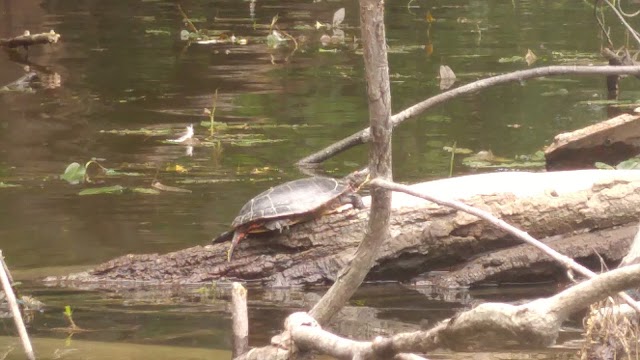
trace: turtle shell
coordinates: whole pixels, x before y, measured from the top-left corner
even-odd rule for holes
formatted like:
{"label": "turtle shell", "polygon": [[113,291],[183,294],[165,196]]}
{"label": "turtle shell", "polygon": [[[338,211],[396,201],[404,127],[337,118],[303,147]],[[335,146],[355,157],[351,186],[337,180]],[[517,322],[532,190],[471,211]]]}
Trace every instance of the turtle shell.
{"label": "turtle shell", "polygon": [[233,228],[252,223],[258,223],[264,220],[291,217],[308,214],[318,210],[352,189],[349,185],[336,179],[325,177],[312,177],[291,181],[271,188],[258,195],[246,203],[232,223]]}

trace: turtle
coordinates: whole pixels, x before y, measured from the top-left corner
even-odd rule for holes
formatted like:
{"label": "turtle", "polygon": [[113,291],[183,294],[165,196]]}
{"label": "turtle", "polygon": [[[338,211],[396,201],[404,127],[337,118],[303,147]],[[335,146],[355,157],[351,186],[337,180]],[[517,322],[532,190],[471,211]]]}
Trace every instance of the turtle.
{"label": "turtle", "polygon": [[368,177],[368,169],[363,169],[352,173],[342,179],[320,176],[308,177],[287,182],[271,188],[261,193],[250,200],[240,209],[239,213],[232,223],[232,229],[213,239],[211,243],[218,243],[226,241],[231,237],[231,244],[227,253],[227,261],[231,261],[234,249],[248,234],[271,231],[281,231],[292,225],[314,219],[325,214],[341,210],[343,205],[350,204],[357,209],[365,208],[362,200],[357,191]]}

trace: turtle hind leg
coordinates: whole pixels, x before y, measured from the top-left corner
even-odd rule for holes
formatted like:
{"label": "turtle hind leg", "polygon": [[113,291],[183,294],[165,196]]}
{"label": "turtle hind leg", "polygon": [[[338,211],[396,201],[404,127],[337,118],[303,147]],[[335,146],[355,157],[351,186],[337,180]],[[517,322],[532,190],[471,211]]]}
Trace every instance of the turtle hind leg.
{"label": "turtle hind leg", "polygon": [[234,249],[239,243],[239,242],[247,236],[247,232],[236,229],[237,230],[233,233],[233,237],[231,243],[231,244],[227,252],[227,261],[230,262],[233,254]]}

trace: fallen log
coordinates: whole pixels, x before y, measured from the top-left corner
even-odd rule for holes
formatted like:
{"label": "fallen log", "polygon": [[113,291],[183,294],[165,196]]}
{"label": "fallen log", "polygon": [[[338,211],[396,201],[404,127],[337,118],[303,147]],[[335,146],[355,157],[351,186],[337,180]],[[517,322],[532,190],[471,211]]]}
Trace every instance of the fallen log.
{"label": "fallen log", "polygon": [[[225,261],[228,244],[198,246],[162,255],[156,254],[128,255],[106,262],[87,272],[60,277],[49,277],[46,281],[107,282],[195,283],[238,280],[261,283],[268,286],[287,286],[305,284],[325,284],[333,282],[339,270],[350,260],[362,237],[367,217],[367,209],[324,217],[291,227],[289,231],[252,236],[241,243],[232,262]],[[492,173],[441,180],[414,185],[418,190],[459,199],[468,204],[486,210],[538,238],[555,237],[568,239],[577,232],[589,232],[635,223],[640,215],[640,172],[627,171],[584,170],[571,172],[541,173]],[[509,235],[474,216],[402,194],[394,193],[390,236],[381,247],[377,263],[368,277],[372,280],[406,280],[432,270],[459,267],[477,258],[478,254],[493,252],[521,245]],[[489,278],[493,281],[507,281],[541,273],[536,264],[544,265],[545,258],[533,256],[522,260],[523,265],[515,271],[495,269],[460,285],[472,285]],[[600,238],[603,243],[580,246],[579,257],[587,256],[607,247],[608,241],[620,250],[626,246],[619,241],[630,241],[613,236]],[[626,252],[611,251],[609,261],[619,261]],[[565,271],[555,266],[546,275],[555,276]]]}
{"label": "fallen log", "polygon": [[16,48],[22,46],[26,48],[33,45],[42,44],[51,44],[56,43],[60,38],[60,34],[58,34],[53,30],[47,33],[32,34],[32,36],[28,30],[22,35],[13,38],[7,39],[0,39],[0,46],[11,48]]}
{"label": "fallen log", "polygon": [[547,170],[567,170],[593,168],[596,162],[602,162],[614,166],[623,161],[633,157],[640,153],[640,115],[623,114],[616,117],[570,132],[557,135],[552,143],[545,151],[546,164]]}

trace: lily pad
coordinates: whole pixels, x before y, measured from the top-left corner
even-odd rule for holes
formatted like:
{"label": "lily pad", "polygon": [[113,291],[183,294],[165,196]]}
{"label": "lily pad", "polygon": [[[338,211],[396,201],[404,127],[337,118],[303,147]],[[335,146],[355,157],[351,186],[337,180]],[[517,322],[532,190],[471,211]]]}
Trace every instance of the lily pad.
{"label": "lily pad", "polygon": [[138,193],[152,195],[158,195],[161,193],[158,190],[150,188],[131,188],[130,190],[133,192]]}
{"label": "lily pad", "polygon": [[626,160],[618,164],[615,168],[619,170],[629,170],[640,169],[640,159],[638,158],[632,158],[627,160]]}
{"label": "lily pad", "polygon": [[521,56],[513,56],[511,57],[505,58],[501,58],[497,61],[500,63],[513,63],[525,61],[525,59]]}
{"label": "lily pad", "polygon": [[161,35],[168,36],[172,34],[170,32],[166,30],[156,29],[146,29],[145,32],[146,34],[155,35]]}
{"label": "lily pad", "polygon": [[162,136],[171,134],[171,129],[152,129],[142,128],[140,129],[121,129],[105,130],[101,130],[100,133],[104,133],[120,135],[133,135],[156,136]]}
{"label": "lily pad", "polygon": [[594,165],[596,169],[609,170],[614,170],[616,169],[612,166],[602,162],[596,162]]}
{"label": "lily pad", "polygon": [[115,186],[92,188],[85,189],[79,192],[78,195],[89,195],[110,194],[122,194],[125,189],[124,187],[119,185],[115,185]]}
{"label": "lily pad", "polygon": [[144,174],[136,172],[123,172],[112,169],[105,169],[104,171],[105,175],[110,176],[144,176]]}
{"label": "lily pad", "polygon": [[84,181],[85,176],[86,172],[86,168],[82,165],[76,162],[72,162],[74,163],[69,164],[62,175],[61,174],[61,179],[65,180],[73,185],[78,184]]}

